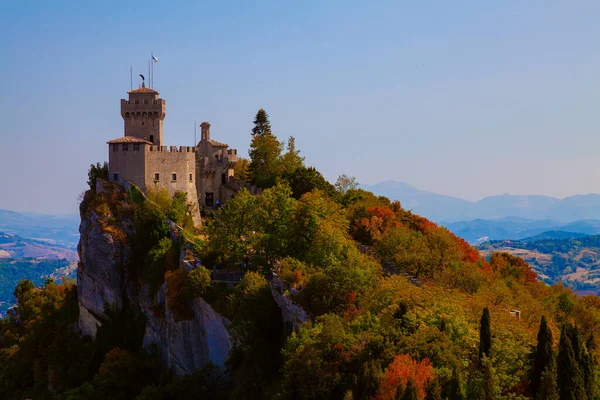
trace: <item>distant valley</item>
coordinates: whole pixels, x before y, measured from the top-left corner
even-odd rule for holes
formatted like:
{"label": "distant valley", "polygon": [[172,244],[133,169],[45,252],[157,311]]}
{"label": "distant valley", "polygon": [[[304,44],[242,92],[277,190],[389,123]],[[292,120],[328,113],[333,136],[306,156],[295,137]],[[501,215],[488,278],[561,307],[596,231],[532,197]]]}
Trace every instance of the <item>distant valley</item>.
{"label": "distant valley", "polygon": [[0,210],[0,317],[4,316],[9,307],[14,303],[13,291],[18,282],[27,278],[37,285],[42,284],[47,277],[59,280],[63,277],[74,278],[76,271],[78,258],[76,247],[79,237],[78,229],[79,221],[77,216],[58,217],[49,215],[37,214],[22,214],[6,210]]}

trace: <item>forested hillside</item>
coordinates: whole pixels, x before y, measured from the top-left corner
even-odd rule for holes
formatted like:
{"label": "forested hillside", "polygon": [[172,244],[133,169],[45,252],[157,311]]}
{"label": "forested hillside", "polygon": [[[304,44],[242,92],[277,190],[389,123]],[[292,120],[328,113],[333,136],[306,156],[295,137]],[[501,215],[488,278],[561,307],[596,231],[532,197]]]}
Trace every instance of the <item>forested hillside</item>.
{"label": "forested hillside", "polygon": [[[342,175],[333,186],[316,169],[306,166],[291,137],[286,148],[272,132],[266,113],[261,109],[254,122],[248,162],[239,162],[235,175],[265,188],[259,197],[242,190],[220,210],[204,210],[204,227],[193,227],[182,194],[172,199],[158,191],[143,199],[134,187],[127,190],[107,183],[102,191],[94,191],[96,175],[82,205],[82,213],[99,215],[97,230],[121,251],[114,272],[129,277],[148,293],[156,318],[172,313],[178,321],[192,320],[194,300],[201,297],[218,313],[228,319],[232,347],[224,369],[209,364],[191,376],[176,376],[161,363],[161,346],[142,344],[148,321],[132,303],[117,313],[107,304],[95,340],[78,335],[73,328],[81,316],[74,284],[46,282],[40,289],[22,281],[15,291],[19,307],[0,324],[0,397],[11,399],[215,399],[556,399],[589,400],[598,398],[595,335],[600,334],[600,299],[590,296],[578,298],[561,285],[550,286],[538,280],[535,272],[521,259],[505,253],[493,253],[488,262],[473,247],[444,228],[403,208],[401,204],[357,188],[354,179]],[[210,278],[213,266],[226,276],[228,270],[242,271],[246,275],[233,287]],[[285,301],[307,320],[299,324],[290,323],[275,296]],[[382,259],[411,276],[383,272]],[[181,234],[174,235],[168,220],[182,226]],[[283,291],[274,291],[273,281],[282,281]]]}

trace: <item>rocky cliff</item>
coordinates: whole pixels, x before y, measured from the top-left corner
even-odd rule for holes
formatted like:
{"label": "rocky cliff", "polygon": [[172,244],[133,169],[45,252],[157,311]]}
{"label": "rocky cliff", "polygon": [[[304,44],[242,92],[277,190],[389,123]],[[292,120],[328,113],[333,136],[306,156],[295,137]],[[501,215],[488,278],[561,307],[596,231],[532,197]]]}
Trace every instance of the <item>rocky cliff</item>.
{"label": "rocky cliff", "polygon": [[[188,304],[189,312],[185,319],[176,317],[172,310],[174,296],[168,296],[163,277],[158,289],[153,291],[142,275],[131,267],[138,255],[132,241],[149,232],[137,231],[133,220],[136,204],[131,198],[131,190],[99,180],[95,191],[89,191],[80,207],[81,220],[80,231],[81,238],[78,247],[80,262],[77,274],[77,286],[80,312],[78,328],[82,334],[95,338],[98,329],[108,318],[107,309],[116,312],[135,312],[145,319],[144,347],[157,344],[161,352],[164,365],[179,375],[187,374],[206,365],[210,362],[218,366],[223,366],[228,357],[231,343],[227,319],[217,313],[201,298],[192,299]],[[175,241],[180,235],[181,228],[169,221],[170,238]],[[174,268],[186,268],[181,249],[179,256],[180,265]]]}

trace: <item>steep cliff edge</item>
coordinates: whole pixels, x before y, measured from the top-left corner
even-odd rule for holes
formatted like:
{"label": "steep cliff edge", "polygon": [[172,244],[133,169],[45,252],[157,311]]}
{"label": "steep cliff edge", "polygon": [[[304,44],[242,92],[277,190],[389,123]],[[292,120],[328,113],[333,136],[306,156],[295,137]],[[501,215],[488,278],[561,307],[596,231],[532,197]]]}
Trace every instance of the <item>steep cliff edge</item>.
{"label": "steep cliff edge", "polygon": [[[81,237],[78,247],[80,262],[77,275],[77,287],[80,313],[78,327],[81,334],[95,338],[99,328],[109,319],[110,312],[141,316],[146,324],[142,342],[144,346],[157,345],[160,350],[164,365],[178,375],[188,374],[210,363],[223,367],[232,345],[228,329],[229,321],[214,311],[208,303],[198,297],[187,302],[188,314],[185,319],[175,316],[172,310],[174,296],[168,296],[164,273],[187,268],[183,258],[187,244],[182,234],[181,228],[164,218],[135,187],[124,188],[98,179],[96,191],[88,191],[80,207],[81,218],[80,233]],[[168,250],[164,260],[156,255],[163,247]],[[158,235],[149,220],[159,225]]]}

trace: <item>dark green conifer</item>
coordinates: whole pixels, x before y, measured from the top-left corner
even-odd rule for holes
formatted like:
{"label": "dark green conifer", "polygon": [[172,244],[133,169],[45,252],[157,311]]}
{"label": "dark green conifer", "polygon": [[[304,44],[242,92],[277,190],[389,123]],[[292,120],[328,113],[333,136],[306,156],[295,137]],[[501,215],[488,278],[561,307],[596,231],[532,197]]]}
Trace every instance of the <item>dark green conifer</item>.
{"label": "dark green conifer", "polygon": [[257,135],[262,136],[271,135],[271,127],[268,114],[265,110],[261,108],[257,113],[254,122],[254,127],[252,130],[252,134],[253,136]]}
{"label": "dark green conifer", "polygon": [[534,398],[537,400],[559,400],[558,391],[556,380],[556,370],[555,363],[553,362],[548,365],[544,371],[541,376],[539,387],[537,393]]}
{"label": "dark green conifer", "polygon": [[397,387],[394,399],[397,400],[401,400],[403,399],[404,391],[404,386],[401,379],[400,379]]}
{"label": "dark green conifer", "polygon": [[535,398],[540,388],[542,374],[550,365],[552,370],[554,367],[553,339],[552,333],[547,324],[545,316],[542,316],[537,337],[537,345],[535,349],[533,367],[530,378],[530,387],[531,395]]}
{"label": "dark green conifer", "polygon": [[[559,351],[557,361],[557,368],[559,395],[559,400],[587,400],[584,377],[577,359],[576,353],[572,341],[572,337],[577,342],[577,335],[574,335],[574,327],[569,324],[565,324],[561,330],[561,335],[559,343]],[[575,347],[580,346],[576,343]]]}
{"label": "dark green conifer", "polygon": [[484,355],[488,357],[490,356],[491,344],[491,326],[489,309],[486,307],[483,311],[480,324],[480,336],[479,357],[480,361]]}
{"label": "dark green conifer", "polygon": [[595,399],[595,362],[593,354],[592,354],[596,347],[595,343],[595,339],[593,333],[592,333],[586,342],[586,348],[587,352],[584,356],[583,363],[583,368],[585,384],[586,392],[588,399]]}
{"label": "dark green conifer", "polygon": [[448,400],[465,400],[465,396],[463,388],[461,376],[457,368],[454,367],[451,380],[450,379],[449,385],[448,396]]}
{"label": "dark green conifer", "polygon": [[434,378],[435,379],[431,379],[427,380],[425,388],[425,400],[442,400],[441,392],[440,387],[438,383],[438,380]]}
{"label": "dark green conifer", "polygon": [[418,390],[412,378],[409,378],[406,388],[403,395],[402,400],[419,400],[418,391]]}

